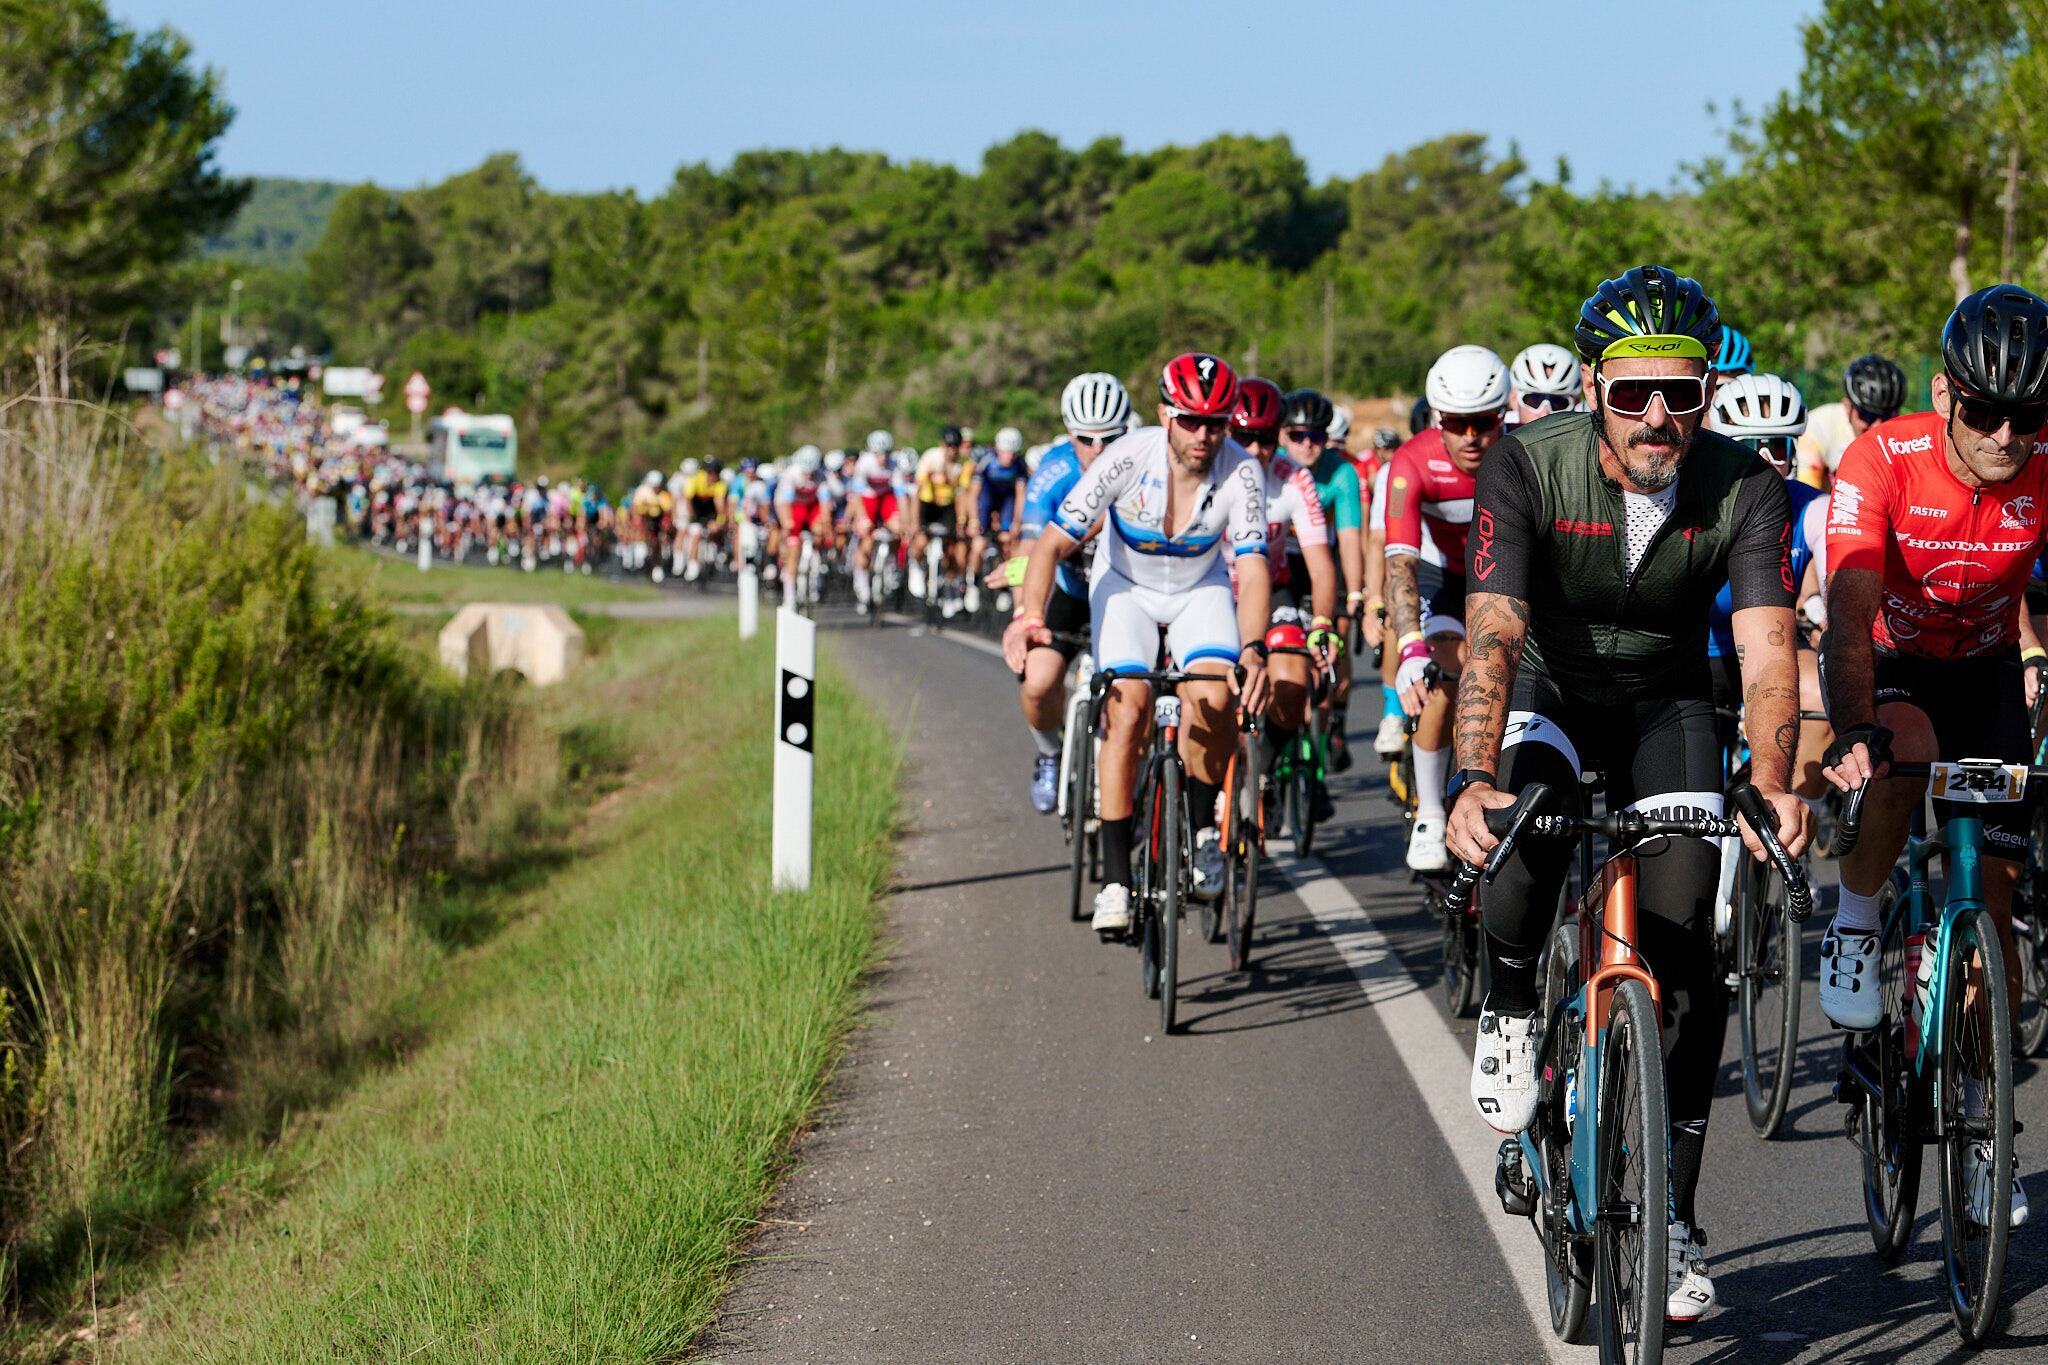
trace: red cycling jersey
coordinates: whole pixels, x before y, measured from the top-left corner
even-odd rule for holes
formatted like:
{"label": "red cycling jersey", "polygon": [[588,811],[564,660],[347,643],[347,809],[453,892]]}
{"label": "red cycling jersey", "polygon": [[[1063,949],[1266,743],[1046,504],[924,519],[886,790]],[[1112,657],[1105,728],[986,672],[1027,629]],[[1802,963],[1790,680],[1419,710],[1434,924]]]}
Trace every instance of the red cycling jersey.
{"label": "red cycling jersey", "polygon": [[1388,553],[1419,554],[1424,523],[1447,565],[1460,567],[1445,572],[1460,572],[1465,561],[1465,538],[1473,515],[1475,476],[1460,471],[1445,450],[1440,430],[1431,428],[1405,442],[1393,453],[1388,480],[1385,545]]}
{"label": "red cycling jersey", "polygon": [[1829,572],[1863,568],[1881,575],[1883,597],[1874,628],[1874,643],[1884,652],[1927,658],[1962,658],[2006,649],[2017,637],[2017,618],[2028,578],[2043,541],[2043,502],[2048,499],[2048,460],[2043,443],[2011,483],[1972,489],[1948,468],[1943,419],[1931,412],[1898,417],[1870,429],[1845,450],[1832,489],[1826,537]]}

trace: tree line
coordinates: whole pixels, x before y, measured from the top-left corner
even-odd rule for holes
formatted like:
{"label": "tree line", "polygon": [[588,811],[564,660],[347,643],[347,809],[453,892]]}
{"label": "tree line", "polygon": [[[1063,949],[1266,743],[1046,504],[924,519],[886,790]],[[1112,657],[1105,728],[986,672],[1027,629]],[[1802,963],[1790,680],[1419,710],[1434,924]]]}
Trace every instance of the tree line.
{"label": "tree line", "polygon": [[[396,373],[423,369],[443,400],[514,413],[541,459],[608,477],[688,454],[777,452],[805,438],[831,445],[880,424],[929,436],[944,420],[1050,429],[1053,393],[1077,369],[1107,368],[1136,383],[1171,352],[1199,343],[1274,377],[1350,393],[1413,391],[1434,355],[1462,340],[1510,351],[1537,339],[1561,340],[1591,284],[1631,264],[1657,259],[1701,278],[1770,368],[1835,367],[1862,350],[1925,354],[1953,298],[1993,278],[2048,279],[2048,135],[2044,0],[1829,0],[1804,28],[1798,81],[1759,111],[1726,110],[1727,140],[1662,192],[1578,185],[1565,164],[1540,169],[1476,133],[1455,133],[1397,153],[1359,177],[1315,183],[1286,137],[1221,136],[1194,146],[1134,150],[1109,137],[1076,149],[1033,131],[991,147],[973,171],[849,150],[752,152],[723,167],[683,165],[662,195],[549,193],[507,154],[432,186],[402,192],[365,184],[340,193],[303,264],[256,267],[211,258],[160,272],[167,285],[137,333],[158,342],[180,334],[191,298],[219,299],[223,273],[241,272],[246,327],[260,346],[300,345]],[[1587,107],[1585,122],[1655,116],[1655,105],[1617,90]],[[196,127],[226,126],[212,78],[187,75]],[[236,188],[216,179],[208,189],[218,211]],[[60,10],[95,11],[99,0],[61,0]],[[0,299],[22,299],[14,278],[0,278]]]}

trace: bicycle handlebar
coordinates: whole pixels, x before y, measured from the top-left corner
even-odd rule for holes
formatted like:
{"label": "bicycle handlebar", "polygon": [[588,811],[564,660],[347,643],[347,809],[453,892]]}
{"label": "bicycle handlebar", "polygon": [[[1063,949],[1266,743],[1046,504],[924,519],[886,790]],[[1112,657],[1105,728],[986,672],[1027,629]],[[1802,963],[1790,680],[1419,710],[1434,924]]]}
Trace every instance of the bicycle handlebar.
{"label": "bicycle handlebar", "polygon": [[[1860,836],[1861,812],[1864,798],[1875,781],[1893,777],[1908,778],[1927,778],[1938,764],[1923,762],[1905,762],[1886,760],[1887,766],[1882,778],[1873,779],[1844,794],[1842,811],[1830,854],[1839,859],[1855,849]],[[2048,768],[2028,765],[2026,769],[2027,783],[2048,782]],[[2021,766],[2001,764],[1997,766]]]}
{"label": "bicycle handlebar", "polygon": [[[1598,817],[1540,812],[1553,796],[1547,784],[1533,783],[1521,792],[1514,806],[1487,810],[1486,825],[1500,839],[1482,867],[1462,862],[1445,897],[1446,909],[1461,914],[1469,905],[1473,889],[1482,879],[1490,882],[1523,836],[1565,838],[1591,832],[1620,843],[1658,836],[1710,838],[1740,838],[1741,826],[1734,818],[1705,816],[1668,818],[1628,809]],[[1758,833],[1787,887],[1787,912],[1794,922],[1803,922],[1812,912],[1812,895],[1804,875],[1778,839],[1767,803],[1752,784],[1742,783],[1731,794],[1739,812]]]}

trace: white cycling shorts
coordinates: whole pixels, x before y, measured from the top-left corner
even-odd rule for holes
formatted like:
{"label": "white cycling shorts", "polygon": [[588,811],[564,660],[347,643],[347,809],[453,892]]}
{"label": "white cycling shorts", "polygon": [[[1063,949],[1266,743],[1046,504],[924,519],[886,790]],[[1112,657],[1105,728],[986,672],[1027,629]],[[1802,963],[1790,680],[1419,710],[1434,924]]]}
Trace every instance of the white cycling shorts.
{"label": "white cycling shorts", "polygon": [[1160,629],[1165,628],[1167,644],[1177,665],[1184,669],[1204,659],[1236,664],[1241,650],[1234,597],[1225,565],[1219,557],[1208,575],[1191,587],[1173,593],[1137,585],[1099,560],[1089,594],[1094,648],[1102,672],[1139,672],[1153,670],[1158,662]]}

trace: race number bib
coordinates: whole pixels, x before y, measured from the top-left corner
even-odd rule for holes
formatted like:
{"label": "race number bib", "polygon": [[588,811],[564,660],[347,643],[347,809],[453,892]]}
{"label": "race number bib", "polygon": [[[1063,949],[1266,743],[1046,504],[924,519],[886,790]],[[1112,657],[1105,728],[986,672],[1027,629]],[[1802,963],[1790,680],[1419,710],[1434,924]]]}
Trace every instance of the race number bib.
{"label": "race number bib", "polygon": [[2015,802],[2023,798],[2028,771],[2026,765],[2007,765],[1988,760],[1964,760],[1959,762],[1941,762],[1930,764],[1929,794],[1936,799],[1955,802],[1998,803]]}

